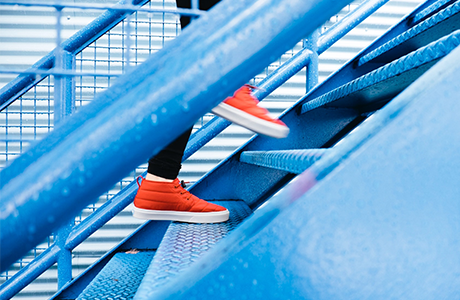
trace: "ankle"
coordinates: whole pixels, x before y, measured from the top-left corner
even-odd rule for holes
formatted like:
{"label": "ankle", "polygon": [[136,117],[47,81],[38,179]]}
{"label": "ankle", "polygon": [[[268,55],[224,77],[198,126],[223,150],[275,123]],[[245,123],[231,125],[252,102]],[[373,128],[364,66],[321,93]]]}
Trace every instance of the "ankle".
{"label": "ankle", "polygon": [[174,179],[169,179],[157,176],[153,174],[149,173],[148,172],[145,178],[145,179],[149,181],[164,182],[170,183],[174,181]]}

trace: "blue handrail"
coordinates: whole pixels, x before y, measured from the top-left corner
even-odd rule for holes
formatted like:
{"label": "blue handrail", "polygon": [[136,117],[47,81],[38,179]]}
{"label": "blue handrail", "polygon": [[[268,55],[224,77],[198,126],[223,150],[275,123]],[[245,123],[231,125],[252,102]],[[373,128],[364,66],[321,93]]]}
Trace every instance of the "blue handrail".
{"label": "blue handrail", "polygon": [[[68,238],[66,244],[65,249],[72,250],[94,232],[131,203],[134,196],[137,190],[137,185],[132,183],[106,203],[93,214],[73,229]],[[330,41],[336,41],[348,32],[363,20],[388,1],[374,0],[369,0],[364,2],[356,9],[352,11],[344,18],[320,36],[318,47],[320,53],[325,50],[334,43]],[[303,68],[308,62],[311,51],[307,49],[302,49],[293,57],[287,61],[260,83],[260,89],[255,91],[254,95],[261,100]],[[9,297],[13,296],[47,269],[49,265],[56,263],[56,257],[45,255],[41,255],[35,259],[35,263],[30,264],[19,271],[13,278],[2,285],[0,293]],[[184,156],[184,160],[186,159],[229,125],[229,121],[216,117],[209,122],[192,135]],[[54,250],[58,249],[55,245],[51,245]],[[327,43],[327,47],[322,45]],[[46,252],[54,252],[50,250]]]}

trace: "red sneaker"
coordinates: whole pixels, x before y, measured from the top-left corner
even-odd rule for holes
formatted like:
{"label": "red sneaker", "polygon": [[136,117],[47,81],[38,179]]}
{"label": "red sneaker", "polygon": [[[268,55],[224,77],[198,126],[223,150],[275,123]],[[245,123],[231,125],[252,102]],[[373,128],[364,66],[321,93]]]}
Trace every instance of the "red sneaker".
{"label": "red sneaker", "polygon": [[234,123],[261,134],[276,138],[285,138],[289,133],[289,128],[280,120],[271,118],[265,108],[258,106],[259,101],[251,95],[251,90],[249,85],[245,85],[236,91],[232,97],[229,97],[212,110],[213,113]]}
{"label": "red sneaker", "polygon": [[228,221],[229,216],[229,211],[224,207],[215,204],[209,203],[193,195],[185,189],[182,186],[177,178],[172,182],[160,182],[147,180],[143,179],[134,201],[133,216],[140,219],[151,220],[167,220],[194,223],[216,223]]}

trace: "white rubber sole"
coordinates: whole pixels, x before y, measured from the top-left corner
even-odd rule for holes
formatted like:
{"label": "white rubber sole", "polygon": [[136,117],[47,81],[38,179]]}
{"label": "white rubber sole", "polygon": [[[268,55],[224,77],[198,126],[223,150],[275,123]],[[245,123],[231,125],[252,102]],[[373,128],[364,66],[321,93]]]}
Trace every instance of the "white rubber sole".
{"label": "white rubber sole", "polygon": [[275,138],[285,138],[289,133],[289,128],[283,125],[278,124],[267,121],[256,117],[222,102],[219,105],[212,109],[213,113],[231,122],[239,125],[257,133]]}
{"label": "white rubber sole", "polygon": [[227,221],[229,218],[229,212],[228,210],[216,212],[209,212],[205,213],[193,212],[168,211],[154,210],[150,210],[134,207],[132,212],[134,217],[145,220],[164,220],[184,222],[191,223],[218,223]]}

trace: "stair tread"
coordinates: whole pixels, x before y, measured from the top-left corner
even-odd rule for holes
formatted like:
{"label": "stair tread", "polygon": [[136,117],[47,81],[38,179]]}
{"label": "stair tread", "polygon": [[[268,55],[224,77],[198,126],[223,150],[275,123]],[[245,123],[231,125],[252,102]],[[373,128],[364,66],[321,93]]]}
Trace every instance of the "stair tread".
{"label": "stair tread", "polygon": [[138,292],[137,296],[147,299],[152,295],[157,288],[189,266],[204,254],[216,243],[227,235],[231,231],[238,226],[240,222],[250,215],[252,211],[244,201],[215,201],[214,203],[224,206],[230,211],[230,216],[227,222],[212,224],[196,224],[176,222],[172,222],[167,231],[145,275]]}
{"label": "stair tread", "polygon": [[132,299],[134,296],[151,261],[154,256],[155,251],[148,251],[142,252],[130,251],[132,252],[117,253],[114,256],[94,279],[83,291],[77,299],[81,300],[86,299]]}
{"label": "stair tread", "polygon": [[406,31],[365,55],[360,58],[357,65],[360,66],[371,61],[385,62],[385,60],[392,56],[392,53],[399,51],[407,51],[405,54],[416,48],[422,47],[435,40],[460,28],[460,2],[456,2],[448,7]]}
{"label": "stair tread", "polygon": [[243,151],[240,156],[240,161],[243,162],[257,165],[286,171],[291,173],[298,174],[302,173],[304,171],[315,162],[320,159],[323,155],[329,151],[329,149],[297,149],[293,150],[255,151]]}
{"label": "stair tread", "polygon": [[323,106],[338,107],[347,107],[356,108],[368,106],[376,103],[389,100],[400,92],[409,85],[435,63],[449,53],[460,44],[460,29],[451,34],[442,38],[403,57],[375,70],[345,84],[302,105],[301,113],[305,113],[312,110]]}
{"label": "stair tread", "polygon": [[449,3],[450,2],[452,2],[452,0],[439,0],[429,6],[420,12],[415,15],[413,19],[413,23],[416,23],[420,21],[438,10],[443,6]]}

